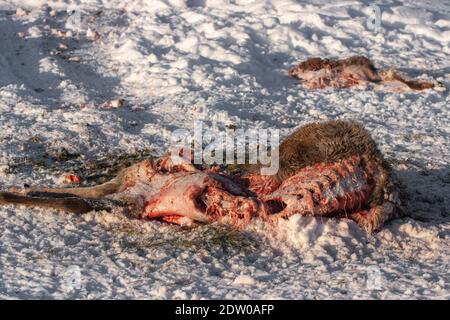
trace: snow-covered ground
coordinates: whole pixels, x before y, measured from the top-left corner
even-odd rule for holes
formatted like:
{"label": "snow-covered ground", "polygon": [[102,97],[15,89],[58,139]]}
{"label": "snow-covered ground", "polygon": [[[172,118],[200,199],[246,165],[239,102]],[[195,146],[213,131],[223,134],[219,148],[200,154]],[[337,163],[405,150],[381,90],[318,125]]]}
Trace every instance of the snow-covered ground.
{"label": "snow-covered ground", "polygon": [[[313,56],[344,57],[356,54],[368,55],[378,67],[395,67],[413,77],[438,79],[450,88],[450,3],[446,1],[376,1],[377,8],[371,7],[372,1],[339,1],[247,0],[171,0],[125,1],[87,0],[46,2],[36,0],[0,1],[0,182],[3,189],[13,185],[57,185],[63,172],[74,171],[95,182],[110,166],[151,154],[162,153],[168,146],[171,132],[178,128],[191,128],[195,119],[201,118],[207,125],[280,129],[283,136],[302,124],[329,119],[356,119],[369,129],[392,165],[406,195],[408,217],[388,223],[381,232],[368,237],[352,222],[294,216],[273,230],[258,222],[239,232],[212,225],[189,230],[165,224],[128,219],[118,213],[101,213],[78,216],[52,211],[8,206],[0,208],[0,298],[161,298],[165,299],[312,298],[449,299],[450,207],[450,122],[449,93],[428,91],[408,95],[358,90],[331,90],[306,91],[285,73],[297,61]],[[107,102],[122,99],[123,105],[115,109]],[[378,7],[381,14],[381,26],[373,22]]]}

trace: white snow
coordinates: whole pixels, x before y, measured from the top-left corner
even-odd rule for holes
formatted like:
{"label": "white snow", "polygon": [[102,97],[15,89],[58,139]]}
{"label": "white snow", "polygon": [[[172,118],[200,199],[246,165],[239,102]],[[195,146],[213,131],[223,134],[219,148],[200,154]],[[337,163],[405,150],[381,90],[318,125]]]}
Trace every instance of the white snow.
{"label": "white snow", "polygon": [[[310,56],[344,57],[356,54],[368,55],[379,67],[395,67],[413,77],[437,79],[450,87],[450,6],[441,1],[377,1],[381,14],[381,29],[371,30],[367,21],[372,11],[369,1],[341,1],[333,5],[325,1],[157,0],[147,1],[91,0],[63,1],[0,0],[0,181],[2,189],[14,185],[56,185],[62,174],[75,169],[81,174],[83,167],[71,165],[97,160],[113,160],[119,155],[143,152],[162,153],[169,145],[170,134],[177,128],[191,128],[195,119],[201,118],[207,125],[219,128],[231,125],[241,128],[279,128],[283,136],[302,124],[329,119],[356,119],[368,128],[391,164],[407,196],[406,209],[409,217],[391,222],[379,233],[368,237],[353,222],[294,216],[273,228],[257,221],[242,231],[226,231],[212,225],[189,230],[165,224],[134,220],[115,212],[78,216],[46,210],[7,206],[0,208],[0,298],[142,298],[175,299],[304,298],[449,299],[450,181],[450,115],[448,91],[401,94],[359,90],[332,90],[306,91],[285,71],[295,63]],[[106,107],[121,98],[124,103],[115,109]],[[70,162],[55,160],[62,152]]]}

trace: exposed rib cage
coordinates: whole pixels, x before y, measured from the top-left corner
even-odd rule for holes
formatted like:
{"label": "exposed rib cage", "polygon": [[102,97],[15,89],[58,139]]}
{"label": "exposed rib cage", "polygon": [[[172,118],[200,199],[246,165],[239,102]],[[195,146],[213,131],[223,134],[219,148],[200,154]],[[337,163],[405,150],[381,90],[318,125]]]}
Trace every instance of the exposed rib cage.
{"label": "exposed rib cage", "polygon": [[364,167],[361,159],[355,156],[337,163],[327,164],[322,163],[309,167],[303,169],[298,173],[285,181],[273,192],[260,198],[265,202],[269,202],[280,201],[283,208],[276,216],[281,217],[289,216],[296,213],[304,215],[330,215],[336,213],[359,210],[365,206],[367,200],[374,188],[373,176],[376,172]]}

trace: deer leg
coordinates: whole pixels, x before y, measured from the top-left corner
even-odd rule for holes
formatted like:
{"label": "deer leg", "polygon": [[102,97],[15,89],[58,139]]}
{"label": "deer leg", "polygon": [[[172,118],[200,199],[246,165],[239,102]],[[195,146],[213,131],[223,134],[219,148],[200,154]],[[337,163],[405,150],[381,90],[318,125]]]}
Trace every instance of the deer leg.
{"label": "deer leg", "polygon": [[363,210],[355,212],[348,214],[348,218],[354,221],[363,229],[368,233],[372,233],[380,228],[383,223],[387,221],[395,215],[395,212],[400,210],[395,203],[386,200],[383,204],[375,206],[367,210]]}
{"label": "deer leg", "polygon": [[392,69],[389,69],[385,70],[381,70],[380,72],[380,76],[383,82],[384,81],[398,81],[403,83],[407,85],[410,89],[415,90],[417,90],[432,89],[436,87],[440,88],[440,85],[435,86],[437,85],[435,83],[424,80],[408,80],[404,78],[396,71]]}
{"label": "deer leg", "polygon": [[383,220],[383,210],[382,206],[377,206],[368,210],[364,210],[356,212],[351,213],[347,215],[348,218],[354,221],[365,231],[370,234],[372,233],[380,227]]}
{"label": "deer leg", "polygon": [[0,192],[0,205],[16,204],[34,207],[57,209],[78,214],[86,213],[91,211],[102,210],[111,210],[112,206],[120,204],[116,201],[108,200],[87,199],[83,199],[75,196],[55,198],[45,197],[33,197],[24,195],[20,195],[9,192]]}
{"label": "deer leg", "polygon": [[21,195],[34,197],[37,196],[48,196],[52,198],[57,198],[58,193],[63,198],[74,196],[85,199],[100,199],[110,194],[118,192],[121,184],[119,179],[116,178],[103,184],[91,187],[62,188],[49,188],[41,187],[20,189],[12,188],[8,191]]}

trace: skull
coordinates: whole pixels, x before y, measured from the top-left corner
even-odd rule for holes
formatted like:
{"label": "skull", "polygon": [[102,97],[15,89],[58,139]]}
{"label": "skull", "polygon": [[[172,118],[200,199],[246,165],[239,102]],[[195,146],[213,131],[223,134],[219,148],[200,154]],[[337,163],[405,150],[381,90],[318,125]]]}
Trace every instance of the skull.
{"label": "skull", "polygon": [[161,218],[166,221],[177,222],[184,224],[190,224],[192,221],[206,223],[214,221],[226,221],[237,225],[251,221],[251,218],[258,215],[260,210],[260,203],[257,199],[250,197],[238,183],[227,177],[216,173],[210,173],[199,171],[193,172],[182,172],[172,175],[161,189],[156,193],[149,197],[144,206],[143,212],[143,216],[150,218]]}

